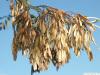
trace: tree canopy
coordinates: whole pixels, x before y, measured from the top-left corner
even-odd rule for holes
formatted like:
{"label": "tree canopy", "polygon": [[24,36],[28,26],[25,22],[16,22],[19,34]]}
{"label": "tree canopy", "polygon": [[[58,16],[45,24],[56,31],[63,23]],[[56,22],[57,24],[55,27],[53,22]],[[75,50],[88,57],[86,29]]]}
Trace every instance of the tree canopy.
{"label": "tree canopy", "polygon": [[[29,4],[28,1],[29,0],[10,0],[10,8],[11,14],[7,16],[0,17],[0,20],[6,18],[5,22],[0,23],[0,30],[5,29],[9,21],[11,20],[12,22],[13,31],[14,35],[12,43],[12,49],[13,59],[16,60],[17,58],[17,52],[21,50],[23,55],[27,55],[30,61],[30,64],[32,64],[32,73],[35,72],[39,72],[45,70],[47,70],[49,64],[51,61],[58,70],[63,64],[68,63],[69,60],[71,56],[70,53],[70,49],[73,49],[76,56],[80,56],[81,50],[86,51],[87,54],[90,61],[94,60],[93,59],[93,55],[90,46],[91,42],[95,43],[93,35],[93,32],[100,26],[95,25],[95,23],[100,21],[100,19],[95,17],[91,17],[85,16],[79,13],[74,13],[72,14],[68,12],[64,12],[64,11],[50,6],[44,5],[34,6]],[[37,13],[37,15],[33,14],[30,13],[30,10],[36,11]]]}

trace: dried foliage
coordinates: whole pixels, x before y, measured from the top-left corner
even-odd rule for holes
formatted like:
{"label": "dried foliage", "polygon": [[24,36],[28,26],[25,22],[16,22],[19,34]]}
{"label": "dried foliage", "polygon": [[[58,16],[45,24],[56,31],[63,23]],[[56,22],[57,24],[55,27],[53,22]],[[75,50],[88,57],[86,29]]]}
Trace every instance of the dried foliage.
{"label": "dried foliage", "polygon": [[[28,55],[30,62],[32,65],[32,72],[39,72],[45,70],[47,70],[50,62],[52,61],[52,62],[57,69],[58,69],[63,65],[68,62],[71,56],[70,53],[70,49],[73,49],[76,56],[80,56],[81,52],[81,50],[85,50],[87,54],[90,61],[94,60],[93,59],[93,54],[92,54],[90,46],[91,42],[94,42],[93,33],[95,30],[95,25],[89,20],[87,16],[84,16],[80,14],[71,14],[55,8],[48,6],[43,5],[43,6],[29,6],[25,0],[16,0],[16,4],[14,4],[14,0],[10,0],[10,7],[12,19],[12,28],[13,26],[14,36],[12,46],[12,52],[14,59],[15,60],[16,60],[18,51],[21,50],[23,55]],[[38,15],[38,16],[31,15],[29,10],[31,9],[37,11]]]}

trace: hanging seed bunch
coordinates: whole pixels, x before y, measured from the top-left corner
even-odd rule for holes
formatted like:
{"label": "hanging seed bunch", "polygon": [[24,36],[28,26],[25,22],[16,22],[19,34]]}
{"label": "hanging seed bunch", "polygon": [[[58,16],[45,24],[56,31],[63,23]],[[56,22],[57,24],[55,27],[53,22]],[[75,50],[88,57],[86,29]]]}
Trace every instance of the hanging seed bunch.
{"label": "hanging seed bunch", "polygon": [[[49,63],[52,62],[57,69],[58,69],[64,64],[68,62],[71,56],[70,53],[70,49],[73,49],[76,56],[80,56],[81,52],[81,50],[85,50],[87,54],[90,61],[93,60],[93,54],[92,54],[90,46],[91,42],[94,42],[93,33],[95,30],[95,26],[87,17],[80,14],[76,14],[72,15],[71,14],[55,8],[47,6],[29,6],[25,0],[16,0],[16,4],[15,5],[13,0],[9,0],[11,1],[10,3],[12,19],[12,25],[14,33],[14,35],[12,47],[12,52],[14,59],[15,60],[16,60],[18,51],[21,50],[23,55],[28,55],[30,62],[32,65],[32,72],[39,72],[45,70],[49,69],[48,68]],[[34,17],[30,14],[29,10],[31,9],[36,10],[38,14],[39,15]]]}
{"label": "hanging seed bunch", "polygon": [[28,11],[27,10],[29,9],[26,9],[27,7],[22,1],[18,0],[16,3],[16,8],[13,3],[15,2],[11,2],[11,11],[12,9],[11,13],[13,17],[12,16],[12,21],[14,33],[13,44],[12,51],[14,58],[15,61],[17,57],[17,54],[18,50],[22,50],[22,54],[27,54],[31,48],[32,47],[33,47],[34,40],[36,35],[36,33],[32,26],[32,21]]}

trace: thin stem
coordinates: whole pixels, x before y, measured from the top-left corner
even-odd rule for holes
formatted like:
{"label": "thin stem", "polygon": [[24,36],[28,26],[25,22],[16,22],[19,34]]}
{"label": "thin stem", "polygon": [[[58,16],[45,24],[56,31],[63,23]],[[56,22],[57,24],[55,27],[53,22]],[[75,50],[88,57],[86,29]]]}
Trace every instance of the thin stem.
{"label": "thin stem", "polygon": [[51,6],[43,5],[35,6],[29,5],[30,8],[33,9],[41,7],[44,8],[50,7]]}
{"label": "thin stem", "polygon": [[94,17],[86,17],[89,19],[100,19],[100,18]]}
{"label": "thin stem", "polygon": [[94,19],[90,22],[92,23],[95,23],[100,22],[100,18],[94,17],[86,17],[89,19]]}

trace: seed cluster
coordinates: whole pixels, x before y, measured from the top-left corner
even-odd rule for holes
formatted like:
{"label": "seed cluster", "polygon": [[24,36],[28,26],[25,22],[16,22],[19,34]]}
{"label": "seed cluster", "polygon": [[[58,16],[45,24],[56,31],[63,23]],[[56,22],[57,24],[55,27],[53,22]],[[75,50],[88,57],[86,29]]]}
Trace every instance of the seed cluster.
{"label": "seed cluster", "polygon": [[25,9],[29,7],[24,3],[23,4],[23,0],[17,0],[16,4],[15,6],[13,0],[11,0],[11,13],[13,17],[12,18],[12,25],[14,30],[13,47],[12,52],[14,59],[15,60],[16,60],[18,51],[21,50],[23,55],[28,55],[30,62],[32,65],[32,72],[39,72],[45,70],[49,69],[48,68],[49,63],[52,62],[57,69],[58,69],[64,64],[68,62],[71,56],[70,53],[70,49],[73,49],[76,56],[80,56],[81,52],[81,50],[85,50],[87,54],[90,61],[93,59],[93,55],[91,51],[90,45],[92,41],[94,41],[93,35],[93,31],[95,31],[95,27],[94,26],[89,20],[87,17],[80,14],[76,14],[72,15],[68,13],[58,9],[51,7],[41,8],[43,7],[36,7],[42,10],[38,13],[39,15],[35,17],[34,17],[30,15],[29,9]]}

